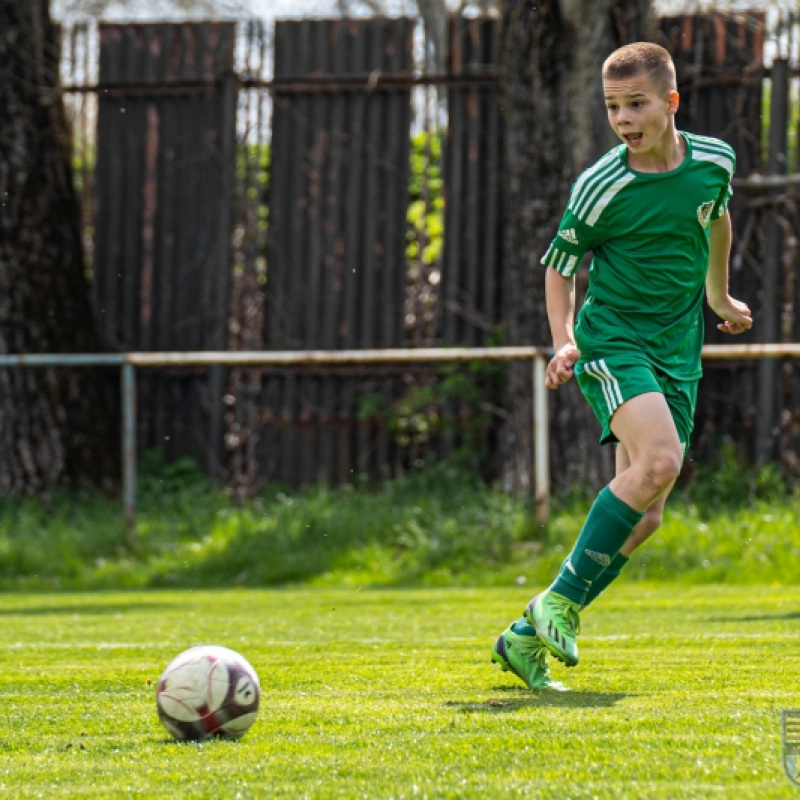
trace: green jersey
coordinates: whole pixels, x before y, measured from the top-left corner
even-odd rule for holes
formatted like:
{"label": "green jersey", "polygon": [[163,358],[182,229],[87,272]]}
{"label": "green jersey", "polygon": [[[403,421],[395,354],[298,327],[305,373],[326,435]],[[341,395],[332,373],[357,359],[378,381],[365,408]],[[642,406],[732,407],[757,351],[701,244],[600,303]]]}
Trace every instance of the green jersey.
{"label": "green jersey", "polygon": [[702,308],[709,256],[709,223],[725,214],[731,193],[730,183],[735,169],[734,149],[720,140],[682,132],[686,145],[685,159],[677,169],[664,173],[640,173],[628,167],[625,144],[613,149],[580,175],[574,184],[559,229],[541,263],[570,278],[588,251],[592,252],[587,293],[576,322],[575,334],[582,361],[632,351],[642,354],[654,367],[679,380],[694,380],[701,376],[701,352],[704,334]]}

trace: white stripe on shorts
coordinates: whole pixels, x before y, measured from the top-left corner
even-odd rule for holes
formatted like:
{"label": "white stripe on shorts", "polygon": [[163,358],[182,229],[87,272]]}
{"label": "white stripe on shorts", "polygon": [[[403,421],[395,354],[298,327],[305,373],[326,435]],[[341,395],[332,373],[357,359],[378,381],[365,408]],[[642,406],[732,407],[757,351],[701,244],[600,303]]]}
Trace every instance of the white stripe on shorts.
{"label": "white stripe on shorts", "polygon": [[623,400],[617,379],[613,377],[604,360],[604,359],[591,362],[587,362],[584,366],[584,371],[589,375],[599,381],[605,398],[609,414],[613,414],[616,409],[623,403]]}

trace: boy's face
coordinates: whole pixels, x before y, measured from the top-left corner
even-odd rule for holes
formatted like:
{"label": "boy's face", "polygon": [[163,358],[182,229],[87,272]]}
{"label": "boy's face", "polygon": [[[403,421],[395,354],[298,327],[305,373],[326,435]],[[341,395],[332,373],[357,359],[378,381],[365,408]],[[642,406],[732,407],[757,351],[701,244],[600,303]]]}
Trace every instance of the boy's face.
{"label": "boy's face", "polygon": [[609,122],[613,130],[628,147],[629,152],[639,155],[659,151],[667,136],[671,135],[671,121],[678,107],[678,93],[673,90],[661,91],[649,75],[643,73],[622,79],[603,78],[603,85]]}

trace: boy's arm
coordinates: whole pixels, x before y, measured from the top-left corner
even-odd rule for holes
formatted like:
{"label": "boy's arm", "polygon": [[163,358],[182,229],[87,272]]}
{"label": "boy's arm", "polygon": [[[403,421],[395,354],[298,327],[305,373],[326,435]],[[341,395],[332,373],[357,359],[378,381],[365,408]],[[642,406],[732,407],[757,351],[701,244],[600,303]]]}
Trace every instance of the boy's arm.
{"label": "boy's arm", "polygon": [[547,388],[555,389],[572,378],[574,365],[580,357],[580,352],[576,346],[574,336],[575,282],[574,275],[566,278],[552,268],[546,268],[545,273],[545,291],[547,315],[553,341],[554,355],[547,367],[545,382]]}
{"label": "boy's arm", "polygon": [[730,296],[728,283],[729,269],[729,260],[732,238],[730,216],[727,210],[724,215],[710,223],[710,239],[709,266],[706,281],[706,293],[709,306],[724,322],[717,325],[719,330],[732,334],[739,334],[752,327],[752,315],[748,306]]}

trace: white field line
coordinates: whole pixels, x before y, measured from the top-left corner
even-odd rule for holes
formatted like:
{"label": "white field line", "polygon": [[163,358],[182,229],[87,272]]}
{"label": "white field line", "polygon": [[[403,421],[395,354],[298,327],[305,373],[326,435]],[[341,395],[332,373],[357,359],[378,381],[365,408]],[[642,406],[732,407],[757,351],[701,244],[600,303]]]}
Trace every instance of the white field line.
{"label": "white field line", "polygon": [[[750,640],[800,640],[800,632],[792,633],[775,632],[751,633],[746,634],[733,632],[691,632],[680,635],[658,635],[645,630],[637,634],[581,635],[578,641],[585,642],[622,641],[647,639],[682,640],[730,640],[744,638]],[[16,642],[4,644],[0,643],[0,648],[10,650],[40,649],[45,650],[90,649],[101,650],[134,649],[158,650],[169,646],[161,642],[40,642]],[[418,639],[414,644],[415,650],[423,649],[428,645],[433,646],[444,641],[463,643],[475,642],[475,637],[438,637],[430,642]],[[403,641],[396,639],[371,637],[347,639],[350,643],[363,645],[384,644],[402,645]],[[261,640],[260,645],[281,646],[291,647],[304,645],[305,640]]]}
{"label": "white field line", "polygon": [[142,642],[135,643],[119,642],[77,642],[73,643],[63,642],[15,642],[6,644],[0,643],[0,648],[8,650],[40,649],[44,650],[51,649],[57,650],[74,649],[93,649],[97,650],[130,649],[157,649],[165,647],[164,643]]}
{"label": "white field line", "polygon": [[580,636],[578,641],[615,641],[648,638],[707,640],[721,639],[719,640],[745,638],[749,640],[782,639],[791,640],[800,639],[800,633],[771,633],[767,632],[761,633],[708,632],[688,633],[681,635],[658,635],[643,631],[639,634],[620,634],[616,635]]}

